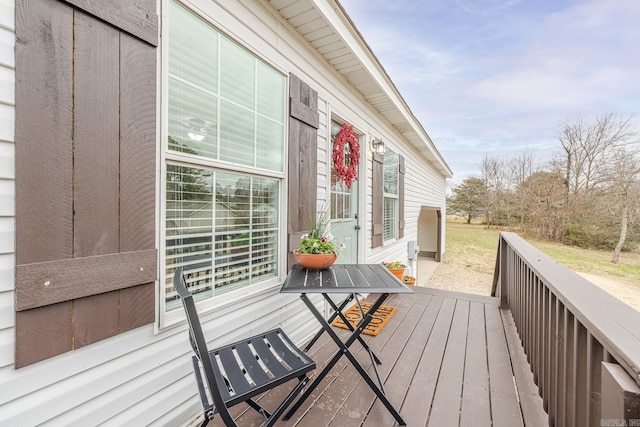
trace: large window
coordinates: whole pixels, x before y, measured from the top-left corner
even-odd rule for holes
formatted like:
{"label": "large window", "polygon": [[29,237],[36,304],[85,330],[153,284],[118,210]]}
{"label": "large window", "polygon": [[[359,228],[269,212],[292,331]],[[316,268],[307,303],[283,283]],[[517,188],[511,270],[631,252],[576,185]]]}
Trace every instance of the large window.
{"label": "large window", "polygon": [[385,150],[384,163],[383,192],[383,240],[386,241],[398,238],[399,191],[399,167],[398,154],[389,150]]}
{"label": "large window", "polygon": [[171,1],[169,8],[168,95],[168,141],[166,153],[165,268],[165,311],[171,311],[179,305],[172,283],[173,273],[178,266],[184,266],[188,285],[197,300],[208,299],[220,294],[246,286],[265,282],[278,276],[280,203],[284,170],[285,120],[285,77],[277,71],[215,29],[211,25],[176,3]]}

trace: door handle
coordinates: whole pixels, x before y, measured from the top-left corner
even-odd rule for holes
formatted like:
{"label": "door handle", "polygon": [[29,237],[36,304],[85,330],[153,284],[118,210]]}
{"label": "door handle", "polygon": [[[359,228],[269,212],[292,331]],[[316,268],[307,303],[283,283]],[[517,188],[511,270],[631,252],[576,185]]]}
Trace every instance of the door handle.
{"label": "door handle", "polygon": [[362,228],[360,226],[356,224],[354,228],[356,229],[354,230],[359,230]]}

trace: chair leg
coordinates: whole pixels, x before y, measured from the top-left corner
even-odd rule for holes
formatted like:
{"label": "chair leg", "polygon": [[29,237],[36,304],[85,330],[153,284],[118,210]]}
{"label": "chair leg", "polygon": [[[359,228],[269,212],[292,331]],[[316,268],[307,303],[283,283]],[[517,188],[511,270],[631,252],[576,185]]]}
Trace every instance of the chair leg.
{"label": "chair leg", "polygon": [[214,419],[215,411],[214,407],[210,405],[204,410],[204,418],[202,422],[199,427],[205,427],[208,423]]}
{"label": "chair leg", "polygon": [[298,378],[299,382],[290,393],[286,398],[274,412],[271,418],[265,423],[263,427],[270,427],[274,425],[276,421],[280,418],[287,408],[293,401],[302,391],[309,381],[309,378],[306,374]]}
{"label": "chair leg", "polygon": [[249,399],[245,402],[251,407],[258,412],[264,417],[265,421],[269,419],[272,415],[264,408],[252,399]]}

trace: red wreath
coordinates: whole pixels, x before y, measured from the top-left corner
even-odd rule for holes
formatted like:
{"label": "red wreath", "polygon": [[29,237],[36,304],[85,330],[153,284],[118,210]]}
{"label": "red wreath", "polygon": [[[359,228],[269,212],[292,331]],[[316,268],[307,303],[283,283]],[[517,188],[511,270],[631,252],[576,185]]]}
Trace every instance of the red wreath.
{"label": "red wreath", "polygon": [[[360,153],[360,148],[359,139],[353,128],[350,124],[345,123],[336,136],[334,140],[332,158],[334,168],[339,179],[344,182],[349,189],[353,181],[358,179],[357,174],[357,167],[359,163]],[[349,146],[350,160],[348,167],[345,163],[345,152],[344,147],[346,143]]]}

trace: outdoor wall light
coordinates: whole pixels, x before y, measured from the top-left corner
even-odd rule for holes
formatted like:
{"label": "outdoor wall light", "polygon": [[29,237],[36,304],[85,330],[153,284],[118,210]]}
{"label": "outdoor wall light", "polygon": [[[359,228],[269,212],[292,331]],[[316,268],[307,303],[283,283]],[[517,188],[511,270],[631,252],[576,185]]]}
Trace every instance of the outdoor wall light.
{"label": "outdoor wall light", "polygon": [[378,138],[374,138],[371,142],[371,151],[375,154],[384,154],[385,150],[385,146],[383,141],[382,140]]}

